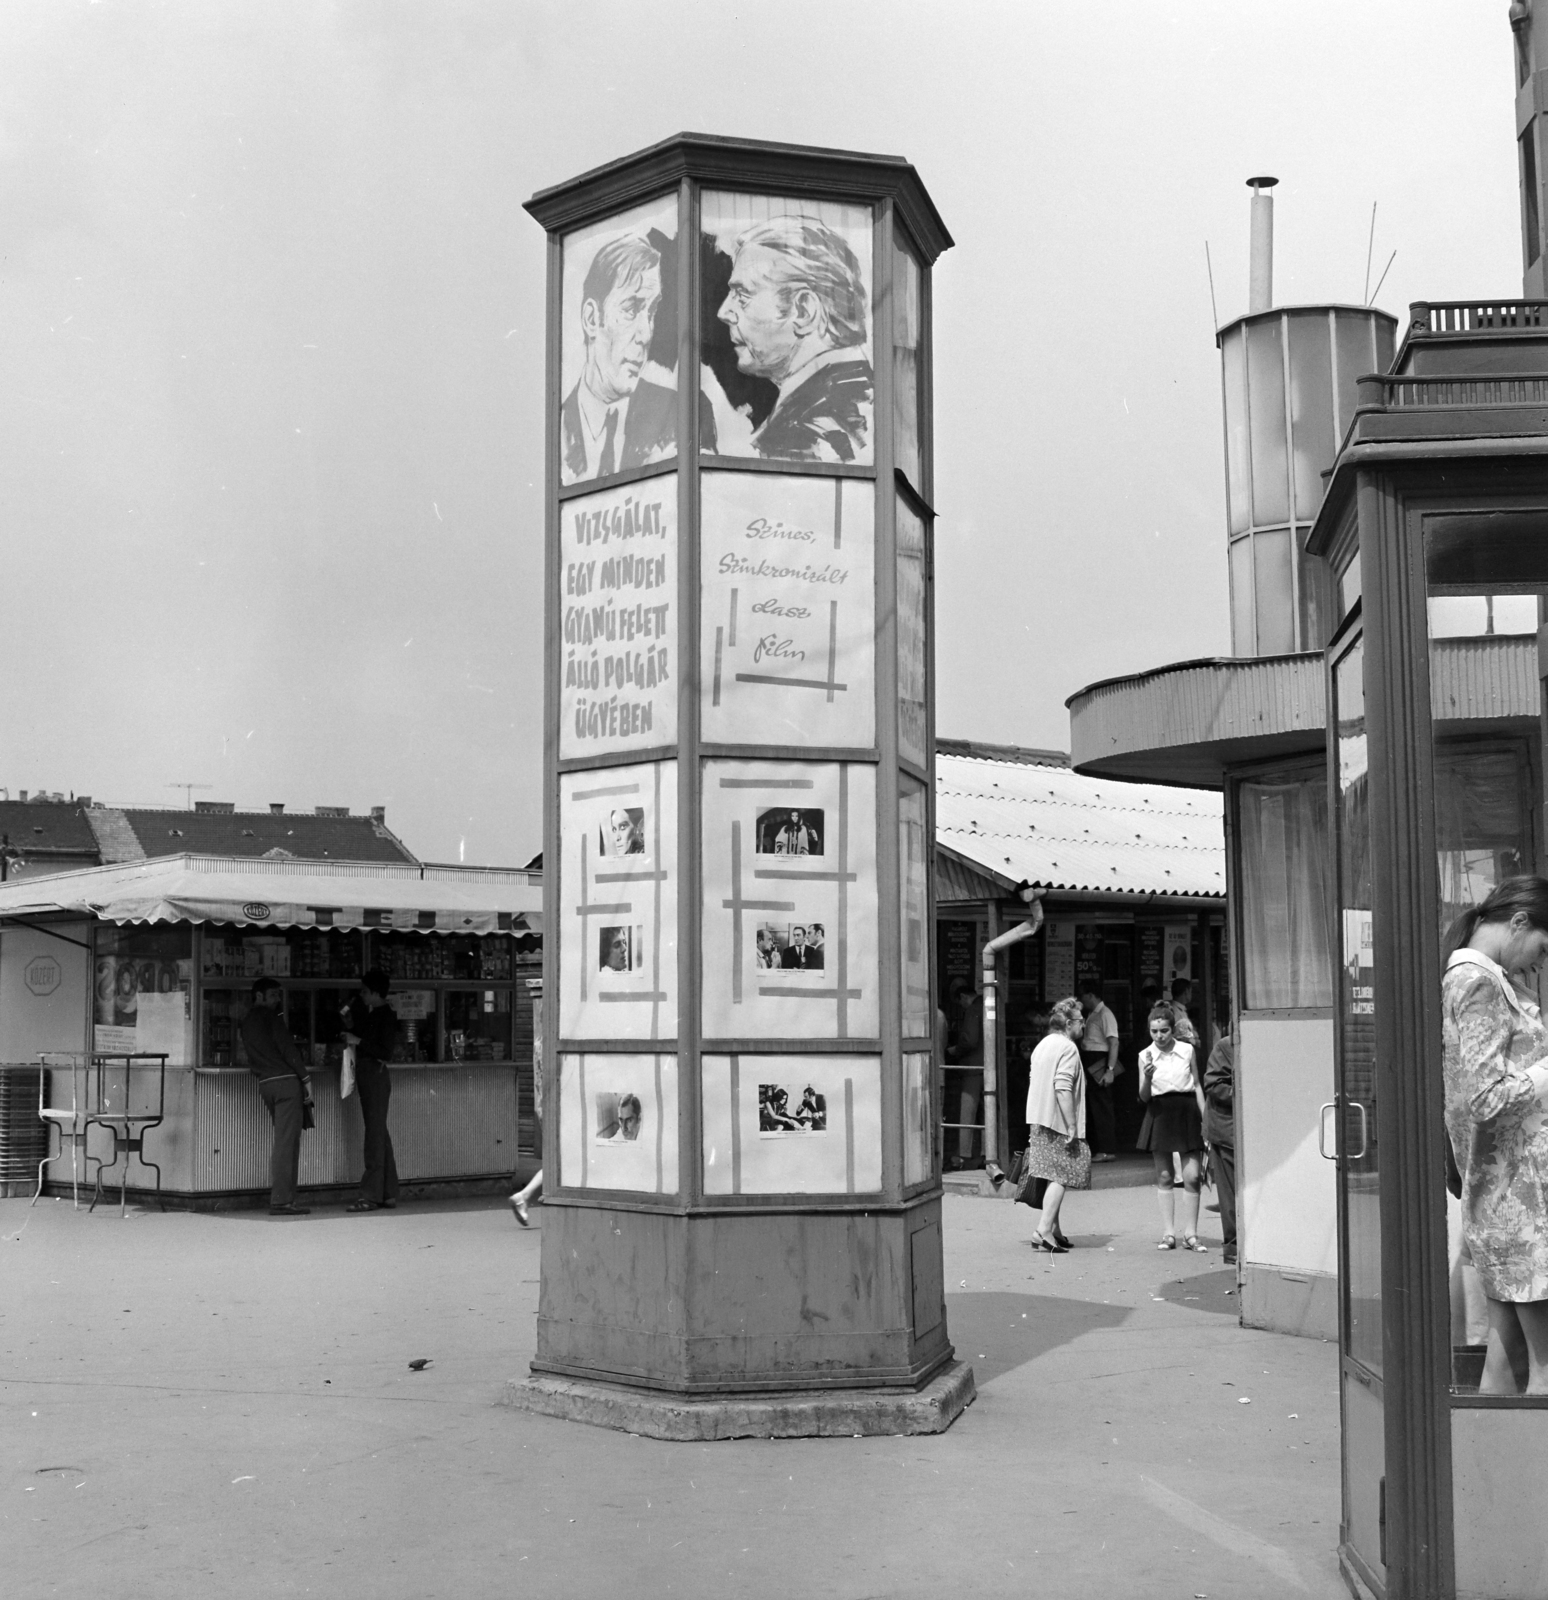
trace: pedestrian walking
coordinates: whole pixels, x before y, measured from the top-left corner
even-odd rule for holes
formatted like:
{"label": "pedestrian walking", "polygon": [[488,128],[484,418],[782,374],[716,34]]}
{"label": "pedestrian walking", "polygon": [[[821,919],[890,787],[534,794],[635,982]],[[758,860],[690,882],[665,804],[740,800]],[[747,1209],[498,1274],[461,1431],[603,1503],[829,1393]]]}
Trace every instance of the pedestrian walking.
{"label": "pedestrian walking", "polygon": [[1525,1003],[1510,975],[1537,967],[1548,957],[1548,879],[1522,875],[1502,881],[1485,900],[1462,915],[1448,933],[1449,954],[1442,982],[1443,1060],[1446,1123],[1460,1175],[1463,1246],[1482,1283],[1490,1322],[1480,1394],[1548,1396],[1548,1120],[1548,1034],[1539,1011]]}
{"label": "pedestrian walking", "polygon": [[1091,1152],[1085,1141],[1085,1073],[1076,1041],[1085,1029],[1085,1018],[1080,1001],[1072,997],[1058,1002],[1051,1008],[1048,1032],[1033,1051],[1029,1063],[1029,1086],[1026,1110],[1028,1141],[1024,1182],[1046,1180],[1040,1224],[1033,1241],[1034,1248],[1050,1253],[1064,1253],[1072,1247],[1059,1226],[1060,1210],[1067,1189],[1090,1189]]}
{"label": "pedestrian walking", "polygon": [[1113,1083],[1124,1070],[1119,1060],[1120,1033],[1116,1017],[1103,1001],[1095,984],[1088,984],[1081,990],[1080,1001],[1084,1015],[1084,1026],[1080,1041],[1080,1052],[1086,1075],[1086,1111],[1093,1162],[1112,1162],[1115,1158],[1117,1141]]}
{"label": "pedestrian walking", "polygon": [[296,1205],[300,1139],[306,1113],[313,1105],[309,1073],[298,1052],[282,1013],[284,996],[282,986],[272,978],[260,978],[252,985],[252,1004],[240,1027],[250,1072],[257,1078],[259,1092],[269,1113],[275,1134],[271,1154],[271,1216],[307,1215],[310,1209]]}
{"label": "pedestrian walking", "polygon": [[1165,1250],[1177,1248],[1173,1156],[1178,1154],[1182,1162],[1183,1197],[1181,1222],[1185,1249],[1202,1252],[1206,1248],[1197,1237],[1201,1159],[1207,1145],[1203,1133],[1204,1100],[1201,1077],[1194,1048],[1177,1037],[1173,1007],[1163,1002],[1155,1005],[1148,1022],[1152,1043],[1139,1055],[1140,1099],[1147,1102],[1149,1114],[1141,1131],[1140,1147],[1152,1153],[1157,1197],[1163,1231],[1158,1248]]}
{"label": "pedestrian walking", "polygon": [[1236,1173],[1234,1124],[1235,1034],[1222,1035],[1211,1053],[1203,1077],[1205,1138],[1209,1147],[1220,1211],[1224,1246],[1223,1259],[1228,1264],[1237,1262]]}
{"label": "pedestrian walking", "polygon": [[357,999],[347,1008],[349,1020],[343,1039],[356,1047],[356,1082],[364,1125],[363,1169],[358,1199],[347,1207],[348,1212],[359,1213],[397,1206],[399,1183],[388,1119],[392,1083],[388,1065],[396,1049],[401,1028],[396,1015],[387,1002],[390,980],[387,972],[373,968],[362,975]]}

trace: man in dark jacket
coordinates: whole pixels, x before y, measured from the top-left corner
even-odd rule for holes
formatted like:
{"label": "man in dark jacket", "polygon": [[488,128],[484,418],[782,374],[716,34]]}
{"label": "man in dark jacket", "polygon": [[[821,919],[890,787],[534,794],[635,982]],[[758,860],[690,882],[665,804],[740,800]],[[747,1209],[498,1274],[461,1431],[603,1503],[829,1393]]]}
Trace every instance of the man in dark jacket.
{"label": "man in dark jacket", "polygon": [[241,1032],[249,1069],[255,1077],[275,1130],[271,1161],[271,1216],[308,1215],[308,1209],[295,1204],[300,1140],[304,1108],[312,1103],[309,1075],[283,1018],[283,987],[272,978],[259,978],[252,986],[252,1007],[242,1021]]}
{"label": "man in dark jacket", "polygon": [[1237,1259],[1236,1179],[1235,1160],[1234,1107],[1235,1044],[1232,1035],[1223,1035],[1210,1055],[1203,1080],[1206,1109],[1204,1132],[1211,1149],[1223,1234],[1225,1263],[1234,1263]]}
{"label": "man in dark jacket", "polygon": [[399,1036],[398,1018],[386,999],[390,982],[387,972],[372,968],[361,977],[358,997],[349,1007],[344,1041],[356,1046],[356,1080],[364,1126],[364,1159],[359,1198],[346,1209],[357,1214],[397,1205],[399,1181],[388,1123],[391,1083],[388,1064],[396,1050]]}

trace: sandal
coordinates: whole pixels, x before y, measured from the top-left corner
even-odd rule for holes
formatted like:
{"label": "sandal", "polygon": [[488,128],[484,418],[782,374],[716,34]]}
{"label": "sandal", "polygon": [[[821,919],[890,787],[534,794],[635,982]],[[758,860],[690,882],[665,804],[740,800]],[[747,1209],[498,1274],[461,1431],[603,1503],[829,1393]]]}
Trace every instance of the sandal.
{"label": "sandal", "polygon": [[380,1208],[377,1203],[362,1199],[352,1203],[345,1208],[348,1213],[359,1214],[373,1211]]}
{"label": "sandal", "polygon": [[1175,1235],[1168,1233],[1162,1237],[1157,1247],[1160,1250],[1172,1250],[1176,1248],[1176,1240]]}
{"label": "sandal", "polygon": [[1190,1251],[1201,1253],[1208,1253],[1208,1247],[1203,1244],[1195,1234],[1188,1234],[1184,1240],[1184,1248]]}

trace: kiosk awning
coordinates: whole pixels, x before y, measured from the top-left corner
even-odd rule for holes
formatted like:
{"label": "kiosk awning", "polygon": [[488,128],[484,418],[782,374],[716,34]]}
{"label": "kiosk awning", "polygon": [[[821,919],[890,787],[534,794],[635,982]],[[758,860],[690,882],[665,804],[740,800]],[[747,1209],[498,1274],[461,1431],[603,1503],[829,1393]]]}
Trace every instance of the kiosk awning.
{"label": "kiosk awning", "polygon": [[184,855],[33,878],[0,887],[0,920],[66,913],[115,922],[181,922],[477,934],[540,932],[542,892],[537,876],[518,871],[303,861],[260,861]]}

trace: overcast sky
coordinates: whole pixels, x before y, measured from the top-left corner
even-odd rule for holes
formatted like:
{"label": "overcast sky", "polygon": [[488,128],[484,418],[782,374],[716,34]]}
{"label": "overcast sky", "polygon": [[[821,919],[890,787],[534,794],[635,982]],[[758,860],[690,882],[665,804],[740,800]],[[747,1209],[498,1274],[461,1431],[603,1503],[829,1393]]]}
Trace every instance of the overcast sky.
{"label": "overcast sky", "polygon": [[519,863],[540,848],[543,236],[520,207],[535,190],[684,129],[900,154],[914,162],[958,243],[936,267],[939,732],[1067,749],[1066,696],[1090,680],[1229,649],[1218,368],[1204,250],[1210,241],[1220,321],[1246,310],[1248,175],[1277,174],[1278,301],[1361,300],[1371,204],[1378,201],[1374,274],[1398,250],[1378,303],[1400,315],[1411,298],[1520,295],[1511,51],[1505,0],[1069,0],[625,4],[520,0],[183,0],[9,0],[0,19],[0,588],[0,785],[179,806],[183,781],[240,807],[387,804],[389,822],[424,858]]}

